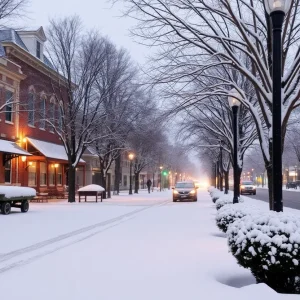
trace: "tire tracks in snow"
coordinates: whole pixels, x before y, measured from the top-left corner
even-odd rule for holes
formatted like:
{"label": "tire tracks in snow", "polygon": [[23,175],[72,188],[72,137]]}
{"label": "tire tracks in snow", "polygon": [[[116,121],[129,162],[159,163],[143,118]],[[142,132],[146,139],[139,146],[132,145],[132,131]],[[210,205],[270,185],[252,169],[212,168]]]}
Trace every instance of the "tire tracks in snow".
{"label": "tire tracks in snow", "polygon": [[[162,202],[150,205],[110,219],[72,231],[44,241],[3,254],[0,257],[0,275],[15,268],[20,267],[59,250],[90,238],[102,232],[117,226],[134,218],[138,214],[149,209],[156,207],[163,206],[170,203],[170,199]],[[26,256],[22,260],[22,256]],[[42,252],[38,250],[44,250]]]}

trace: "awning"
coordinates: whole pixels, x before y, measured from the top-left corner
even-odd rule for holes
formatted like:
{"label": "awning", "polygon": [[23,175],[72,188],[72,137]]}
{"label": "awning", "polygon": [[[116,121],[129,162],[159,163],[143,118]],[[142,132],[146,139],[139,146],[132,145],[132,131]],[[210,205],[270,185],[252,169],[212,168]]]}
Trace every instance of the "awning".
{"label": "awning", "polygon": [[1,152],[9,154],[14,154],[24,156],[30,156],[31,154],[25,150],[23,149],[14,142],[6,140],[0,140],[0,152]]}
{"label": "awning", "polygon": [[[68,158],[64,147],[61,145],[56,144],[44,141],[38,140],[31,138],[27,138],[31,145],[44,155],[44,156],[48,158],[53,159],[68,161]],[[79,163],[80,162],[84,163],[85,161],[81,159],[80,159]]]}

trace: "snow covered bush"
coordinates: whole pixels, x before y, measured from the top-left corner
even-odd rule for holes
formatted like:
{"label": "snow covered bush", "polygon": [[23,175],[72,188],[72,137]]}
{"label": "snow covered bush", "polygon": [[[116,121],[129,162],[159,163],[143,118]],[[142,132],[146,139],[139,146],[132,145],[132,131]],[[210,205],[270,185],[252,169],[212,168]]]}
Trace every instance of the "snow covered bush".
{"label": "snow covered bush", "polygon": [[227,232],[228,226],[238,219],[240,219],[247,215],[253,211],[255,209],[242,203],[234,204],[231,202],[230,204],[222,206],[218,211],[216,217],[216,223],[219,229],[225,233]]}
{"label": "snow covered bush", "polygon": [[233,199],[232,195],[226,195],[222,194],[222,195],[218,200],[217,199],[215,203],[216,205],[216,209],[218,210],[224,206],[224,205],[231,204],[233,203]]}
{"label": "snow covered bush", "polygon": [[264,213],[252,213],[240,219],[238,219],[228,227],[227,233],[230,250],[237,260],[240,265],[251,270],[258,283],[265,283],[279,293],[287,293],[300,294],[300,219],[293,215],[283,213],[269,212]]}
{"label": "snow covered bush", "polygon": [[212,201],[215,203],[218,199],[224,195],[225,194],[217,189],[214,189],[211,193]]}
{"label": "snow covered bush", "polygon": [[212,186],[208,187],[208,192],[211,194],[216,188]]}

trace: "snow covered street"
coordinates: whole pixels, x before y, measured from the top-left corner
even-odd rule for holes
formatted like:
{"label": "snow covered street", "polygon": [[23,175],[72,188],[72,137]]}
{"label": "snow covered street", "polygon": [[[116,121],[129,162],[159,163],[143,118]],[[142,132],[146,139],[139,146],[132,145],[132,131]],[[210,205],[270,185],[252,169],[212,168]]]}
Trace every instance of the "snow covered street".
{"label": "snow covered street", "polygon": [[[198,202],[171,203],[171,191],[155,192],[149,195],[143,191],[140,195],[124,195],[99,203],[94,202],[70,204],[66,203],[32,204],[28,214],[13,213],[9,216],[0,216],[1,235],[0,260],[1,298],[7,300],[83,300],[103,299],[107,300],[208,299],[264,299],[269,296],[273,299],[296,299],[296,295],[279,295],[263,284],[257,285],[249,271],[239,267],[228,249],[225,236],[216,228],[215,219],[216,210],[207,191],[199,191]],[[262,207],[268,208],[266,203],[250,199]]]}

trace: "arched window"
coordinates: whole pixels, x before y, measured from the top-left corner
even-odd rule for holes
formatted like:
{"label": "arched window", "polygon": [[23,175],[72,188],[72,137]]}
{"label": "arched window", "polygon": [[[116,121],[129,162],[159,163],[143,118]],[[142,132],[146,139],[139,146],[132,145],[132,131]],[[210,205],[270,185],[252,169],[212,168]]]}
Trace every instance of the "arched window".
{"label": "arched window", "polygon": [[28,124],[32,126],[34,126],[35,117],[34,112],[35,107],[34,102],[35,98],[34,100],[34,94],[31,90],[29,93],[28,100]]}
{"label": "arched window", "polygon": [[50,101],[49,108],[49,128],[50,132],[53,132],[54,130],[53,125],[50,124],[55,124],[55,105],[54,101]]}
{"label": "arched window", "polygon": [[57,121],[58,127],[61,131],[62,129],[62,119],[63,117],[61,104],[60,102],[57,107]]}
{"label": "arched window", "polygon": [[46,99],[43,97],[42,96],[40,103],[40,129],[45,129],[46,117]]}

